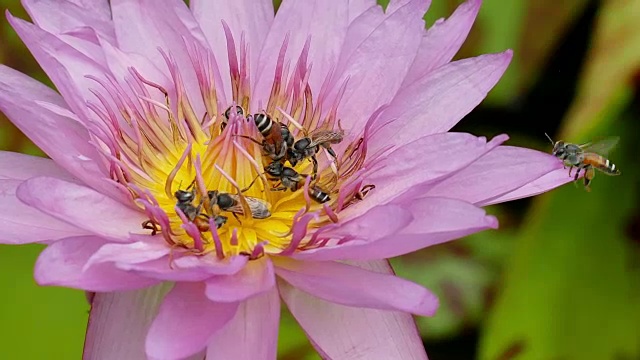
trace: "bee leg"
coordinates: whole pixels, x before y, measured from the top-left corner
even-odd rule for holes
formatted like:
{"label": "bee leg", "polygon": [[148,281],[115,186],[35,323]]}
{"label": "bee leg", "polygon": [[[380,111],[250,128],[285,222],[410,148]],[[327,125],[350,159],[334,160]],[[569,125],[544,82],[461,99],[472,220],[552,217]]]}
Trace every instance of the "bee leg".
{"label": "bee leg", "polygon": [[318,162],[314,154],[312,157],[311,155],[311,159],[313,163],[313,172],[312,179],[315,179],[317,176],[318,166]]}
{"label": "bee leg", "polygon": [[271,191],[286,191],[288,188],[284,186],[279,186],[281,187],[273,188],[272,187]]}
{"label": "bee leg", "polygon": [[578,167],[574,177],[574,181],[577,181],[579,177],[580,171],[581,170],[583,169],[580,167]]}
{"label": "bee leg", "polygon": [[595,175],[595,172],[593,168],[591,167],[589,167],[589,168],[585,170],[584,179],[583,177],[584,182],[585,190],[589,192],[590,191],[590,187],[589,186],[591,182]]}
{"label": "bee leg", "polygon": [[335,159],[337,158],[337,156],[335,152],[328,143],[326,146],[324,146],[328,153]]}
{"label": "bee leg", "polygon": [[242,224],[242,223],[240,219],[236,213],[232,213],[232,214],[237,221],[238,221],[241,226]]}
{"label": "bee leg", "polygon": [[[571,173],[573,168],[573,166],[569,166],[569,177],[571,177]],[[566,170],[566,166],[565,164],[565,168]]]}

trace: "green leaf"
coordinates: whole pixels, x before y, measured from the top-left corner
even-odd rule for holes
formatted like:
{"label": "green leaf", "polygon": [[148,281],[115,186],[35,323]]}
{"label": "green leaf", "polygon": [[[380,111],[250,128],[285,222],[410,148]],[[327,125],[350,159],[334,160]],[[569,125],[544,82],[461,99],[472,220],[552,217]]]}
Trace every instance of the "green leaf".
{"label": "green leaf", "polygon": [[0,271],[0,286],[2,290],[2,305],[0,309],[0,322],[3,330],[0,337],[0,359],[81,359],[85,330],[88,317],[89,305],[83,291],[49,287],[40,287],[33,281],[33,268],[37,255],[44,247],[39,245],[7,246],[2,245],[0,249],[0,262],[4,271]]}

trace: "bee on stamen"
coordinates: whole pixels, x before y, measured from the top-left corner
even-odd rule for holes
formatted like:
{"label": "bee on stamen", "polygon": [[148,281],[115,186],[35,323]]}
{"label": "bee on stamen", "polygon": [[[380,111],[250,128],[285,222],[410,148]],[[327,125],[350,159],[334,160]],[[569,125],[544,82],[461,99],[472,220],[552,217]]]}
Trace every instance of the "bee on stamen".
{"label": "bee on stamen", "polygon": [[337,131],[329,130],[317,129],[304,137],[296,141],[288,150],[287,155],[287,159],[293,167],[299,162],[309,157],[313,164],[313,172],[312,178],[315,179],[317,175],[318,167],[318,162],[315,155],[318,153],[321,147],[325,148],[330,155],[335,159],[338,157],[331,147],[331,145],[340,143],[344,138],[344,131],[342,130]]}
{"label": "bee on stamen", "polygon": [[[193,186],[195,183],[195,179],[186,190],[177,190],[174,194],[175,198],[177,199],[176,206],[185,216],[188,220],[195,224],[200,232],[205,232],[210,230],[210,226],[209,222],[210,216],[203,212],[202,213],[203,201],[205,199],[201,199],[198,205],[194,207],[193,203],[196,197],[196,191]],[[227,219],[226,217],[215,213],[214,222],[217,228],[221,227],[226,223]]]}
{"label": "bee on stamen", "polygon": [[287,149],[293,145],[294,139],[286,125],[272,119],[271,116],[264,112],[253,115],[254,123],[259,131],[263,138],[262,142],[247,136],[239,135],[238,136],[248,139],[261,146],[264,155],[269,157],[273,161],[281,161],[287,154]]}
{"label": "bee on stamen", "polygon": [[[226,193],[215,190],[211,191],[208,191],[208,196],[212,207],[216,206],[222,211],[230,212],[235,216],[245,214],[241,199],[241,195]],[[252,218],[257,219],[264,219],[270,217],[271,213],[269,209],[269,204],[265,201],[258,198],[247,196],[243,196],[248,205]]]}
{"label": "bee on stamen", "polygon": [[[285,191],[290,190],[293,192],[305,186],[305,180],[308,175],[300,174],[292,168],[284,166],[281,162],[276,162],[274,161],[264,168],[269,180],[277,182],[271,191]],[[319,203],[324,203],[331,200],[330,196],[317,185],[311,185],[309,188],[309,196],[315,201]],[[260,175],[258,175],[250,184],[248,187],[242,190],[243,192],[250,188]]]}
{"label": "bee on stamen", "polygon": [[584,185],[586,190],[590,191],[589,185],[594,177],[596,169],[608,175],[613,176],[620,175],[621,173],[614,163],[604,156],[618,144],[619,137],[609,137],[601,140],[580,145],[559,141],[555,142],[545,133],[546,136],[553,145],[552,154],[564,162],[565,168],[569,166],[569,177],[574,167],[578,169],[574,176],[574,181],[577,181],[581,170],[584,174]]}

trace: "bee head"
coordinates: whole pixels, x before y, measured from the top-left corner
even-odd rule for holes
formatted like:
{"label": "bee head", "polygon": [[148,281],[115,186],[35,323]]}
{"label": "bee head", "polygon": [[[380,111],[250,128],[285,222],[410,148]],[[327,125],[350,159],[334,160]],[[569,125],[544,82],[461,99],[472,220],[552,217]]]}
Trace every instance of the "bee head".
{"label": "bee head", "polygon": [[557,141],[554,145],[554,147],[552,153],[555,156],[561,158],[566,154],[566,149],[565,142],[563,141]]}
{"label": "bee head", "polygon": [[[235,110],[237,115],[243,117],[244,115],[244,109],[240,106],[235,106]],[[224,113],[224,115],[227,120],[230,118],[232,109],[233,109],[233,106],[228,107]]]}
{"label": "bee head", "polygon": [[179,202],[189,202],[193,201],[195,195],[193,191],[177,190],[174,194],[174,195]]}
{"label": "bee head", "polygon": [[267,166],[265,168],[265,172],[270,175],[273,176],[277,177],[281,174],[284,169],[284,165],[278,161],[274,161]]}

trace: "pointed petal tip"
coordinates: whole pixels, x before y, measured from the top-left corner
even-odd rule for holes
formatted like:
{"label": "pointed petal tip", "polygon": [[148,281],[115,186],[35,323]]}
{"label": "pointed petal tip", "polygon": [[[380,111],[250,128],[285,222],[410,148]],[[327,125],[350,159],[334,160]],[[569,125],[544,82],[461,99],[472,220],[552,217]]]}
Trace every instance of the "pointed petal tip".
{"label": "pointed petal tip", "polygon": [[[510,137],[506,134],[499,134],[501,135],[497,135],[491,139],[491,140],[487,143],[492,145],[492,147],[495,147],[500,145],[504,143],[509,140]],[[483,137],[479,137],[479,139],[486,139]]]}
{"label": "pointed petal tip", "polygon": [[508,49],[501,53],[503,55],[505,62],[509,63],[512,59],[513,55],[513,51],[512,49]]}
{"label": "pointed petal tip", "polygon": [[485,220],[487,228],[491,229],[495,229],[494,230],[499,228],[499,221],[496,216],[491,215],[487,215],[485,218]]}
{"label": "pointed petal tip", "polygon": [[421,312],[416,311],[415,314],[421,316],[431,317],[435,316],[440,305],[439,298],[434,294],[429,291],[425,288],[426,293],[423,299]]}
{"label": "pointed petal tip", "polygon": [[480,8],[482,4],[482,0],[469,0],[459,6],[470,9],[472,9],[476,11]]}

